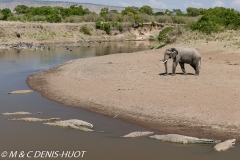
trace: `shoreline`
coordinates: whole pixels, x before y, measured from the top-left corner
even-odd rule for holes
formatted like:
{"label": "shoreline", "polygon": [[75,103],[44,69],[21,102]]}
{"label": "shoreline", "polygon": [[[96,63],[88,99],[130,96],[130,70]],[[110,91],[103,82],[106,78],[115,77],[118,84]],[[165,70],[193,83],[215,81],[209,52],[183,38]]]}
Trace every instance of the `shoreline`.
{"label": "shoreline", "polygon": [[[164,71],[164,67],[158,59],[163,59],[164,46],[163,49],[133,53],[110,55],[106,56],[80,59],[70,61],[52,69],[35,74],[28,77],[27,82],[30,88],[39,92],[45,97],[66,105],[79,108],[110,117],[119,119],[142,126],[146,128],[167,133],[175,133],[202,138],[224,139],[236,138],[238,142],[240,137],[238,134],[240,123],[238,116],[240,113],[237,104],[240,104],[237,98],[239,91],[235,86],[240,86],[238,79],[239,74],[231,75],[239,70],[238,64],[234,69],[234,65],[226,64],[223,61],[228,57],[223,57],[223,52],[217,50],[209,52],[206,48],[199,50],[203,57],[204,69],[198,78],[191,75],[183,76],[179,74],[173,78],[172,76],[162,76],[158,74]],[[231,54],[229,61],[236,61],[236,54]],[[211,58],[214,54],[218,54],[219,59],[213,60]],[[176,83],[181,86],[176,91],[174,87]],[[190,67],[186,66],[187,72],[191,73],[192,71]],[[230,70],[231,77],[223,75],[229,73]],[[219,81],[224,80],[224,85]],[[178,100],[178,105],[173,101]],[[177,97],[171,100],[174,95]],[[177,71],[181,73],[179,67]],[[222,70],[218,67],[224,67]]]}

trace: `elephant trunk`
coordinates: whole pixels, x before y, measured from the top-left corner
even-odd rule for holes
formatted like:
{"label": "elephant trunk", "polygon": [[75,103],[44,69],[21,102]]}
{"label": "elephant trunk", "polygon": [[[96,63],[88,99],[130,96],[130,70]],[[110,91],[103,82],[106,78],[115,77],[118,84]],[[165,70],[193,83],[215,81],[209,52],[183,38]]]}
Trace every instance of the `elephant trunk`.
{"label": "elephant trunk", "polygon": [[168,61],[169,57],[168,55],[165,55],[163,61],[164,64]]}

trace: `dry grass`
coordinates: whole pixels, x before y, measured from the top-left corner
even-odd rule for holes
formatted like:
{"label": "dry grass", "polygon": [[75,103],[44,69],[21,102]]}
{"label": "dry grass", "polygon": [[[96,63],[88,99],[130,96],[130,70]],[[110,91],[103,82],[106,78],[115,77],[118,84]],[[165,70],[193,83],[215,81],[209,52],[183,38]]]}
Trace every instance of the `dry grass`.
{"label": "dry grass", "polygon": [[[176,44],[180,44],[184,46],[190,46],[198,48],[203,45],[209,44],[215,44],[217,48],[224,50],[236,49],[240,48],[240,30],[229,30],[219,33],[205,34],[201,32],[197,31],[191,31],[183,27],[179,28],[176,28],[173,32],[173,34],[169,34],[170,38],[173,39]],[[176,34],[180,32],[182,33],[180,34]]]}
{"label": "dry grass", "polygon": [[[54,42],[58,43],[65,42],[75,42],[85,40],[100,40],[109,41],[131,39],[139,39],[137,40],[145,39],[149,39],[150,35],[157,35],[161,29],[156,27],[151,30],[148,28],[141,28],[134,30],[132,27],[132,23],[120,23],[123,27],[123,32],[119,32],[118,27],[112,27],[110,35],[107,35],[105,31],[101,30],[97,30],[95,27],[95,22],[68,23],[51,23],[29,22],[17,22],[1,21],[0,26],[0,43],[28,42],[43,43],[50,43]],[[83,26],[87,26],[91,31],[91,35],[87,35],[80,31]],[[17,38],[16,33],[20,33],[21,38]]]}

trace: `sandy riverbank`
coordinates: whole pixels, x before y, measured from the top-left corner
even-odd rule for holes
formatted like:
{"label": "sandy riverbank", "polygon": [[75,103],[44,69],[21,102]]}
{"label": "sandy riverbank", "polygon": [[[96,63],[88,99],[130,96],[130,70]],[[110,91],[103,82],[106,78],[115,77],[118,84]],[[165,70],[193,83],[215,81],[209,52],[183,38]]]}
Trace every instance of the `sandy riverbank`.
{"label": "sandy riverbank", "polygon": [[[185,76],[181,75],[181,68],[178,66],[176,71],[180,73],[175,76],[161,76],[159,74],[164,72],[164,65],[158,60],[163,59],[163,53],[168,46],[159,50],[145,51],[136,53],[118,54],[99,57],[80,59],[74,60],[52,69],[30,76],[27,81],[30,87],[48,98],[70,106],[78,107],[87,110],[138,124],[147,128],[170,133],[178,133],[186,135],[208,138],[220,138],[222,139],[235,138],[239,141],[240,125],[240,71],[240,55],[236,49],[234,50],[218,47],[218,43],[197,45],[198,50],[202,55],[202,66],[200,76],[193,76],[194,70],[187,64],[186,69],[189,75]],[[167,64],[171,67],[172,61]],[[176,44],[179,46],[184,46],[184,44]]]}

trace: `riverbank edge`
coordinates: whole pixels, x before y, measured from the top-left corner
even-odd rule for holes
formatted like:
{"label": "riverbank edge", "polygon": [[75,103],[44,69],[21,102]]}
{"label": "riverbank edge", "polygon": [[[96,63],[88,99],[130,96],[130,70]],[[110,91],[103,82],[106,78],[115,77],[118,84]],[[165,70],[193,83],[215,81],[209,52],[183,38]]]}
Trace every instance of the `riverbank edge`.
{"label": "riverbank edge", "polygon": [[[64,100],[64,97],[60,99],[58,95],[53,94],[49,91],[49,87],[44,74],[50,75],[58,72],[58,69],[66,64],[65,63],[58,66],[42,72],[31,75],[27,78],[26,82],[29,87],[34,90],[40,93],[43,97],[65,105],[89,111],[95,113],[103,115],[110,118],[116,118],[126,122],[138,125],[150,130],[171,134],[180,134],[188,136],[192,136],[200,138],[218,139],[222,140],[226,140],[230,138],[236,138],[238,143],[240,136],[235,132],[231,131],[231,128],[227,128],[230,130],[217,130],[219,129],[214,130],[211,126],[211,124],[208,126],[199,126],[194,124],[194,122],[182,120],[185,122],[181,123],[182,119],[180,119],[176,122],[172,123],[168,120],[164,119],[160,122],[155,121],[150,117],[142,115],[135,114],[135,115],[124,114],[116,115],[116,113],[124,113],[124,110],[118,109],[120,110],[113,109],[115,110],[106,110],[105,107],[100,104],[98,104],[93,101],[87,101],[69,103]],[[138,117],[145,117],[144,121]]]}

